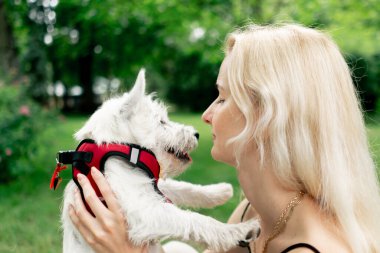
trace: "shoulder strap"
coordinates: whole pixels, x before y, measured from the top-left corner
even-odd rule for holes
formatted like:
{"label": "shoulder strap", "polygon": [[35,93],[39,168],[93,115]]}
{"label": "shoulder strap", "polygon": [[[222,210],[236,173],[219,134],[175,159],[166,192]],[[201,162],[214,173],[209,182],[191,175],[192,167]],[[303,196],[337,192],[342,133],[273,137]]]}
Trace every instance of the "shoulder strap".
{"label": "shoulder strap", "polygon": [[293,245],[292,245],[287,248],[283,251],[280,253],[285,253],[289,252],[294,249],[299,248],[307,248],[314,252],[315,253],[320,253],[316,248],[311,245],[310,245],[306,243],[298,243]]}
{"label": "shoulder strap", "polygon": [[248,209],[250,206],[250,202],[248,202],[242,214],[241,218],[241,222],[243,222],[245,216],[247,211],[248,211]]}
{"label": "shoulder strap", "polygon": [[[238,245],[243,248],[247,248],[248,252],[249,253],[251,253],[251,249],[249,244],[249,240],[242,240],[238,242]],[[250,202],[248,202],[245,208],[241,217],[241,222],[243,222],[245,215],[247,211],[250,206]]]}

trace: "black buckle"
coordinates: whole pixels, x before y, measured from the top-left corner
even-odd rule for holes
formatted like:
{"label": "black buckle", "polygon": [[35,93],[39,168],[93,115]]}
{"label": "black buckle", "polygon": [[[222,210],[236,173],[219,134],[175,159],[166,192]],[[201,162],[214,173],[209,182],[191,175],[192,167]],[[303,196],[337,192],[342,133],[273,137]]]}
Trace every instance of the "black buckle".
{"label": "black buckle", "polygon": [[75,151],[72,150],[68,151],[59,151],[57,154],[57,162],[64,164],[73,164],[74,161],[83,161],[88,163],[91,162],[93,155],[93,153],[91,152]]}

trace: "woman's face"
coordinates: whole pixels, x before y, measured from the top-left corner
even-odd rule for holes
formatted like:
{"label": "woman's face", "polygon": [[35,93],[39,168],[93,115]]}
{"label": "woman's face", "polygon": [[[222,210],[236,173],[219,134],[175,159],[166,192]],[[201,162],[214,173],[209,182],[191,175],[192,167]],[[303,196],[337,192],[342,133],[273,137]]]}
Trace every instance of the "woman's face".
{"label": "woman's face", "polygon": [[230,93],[229,86],[227,79],[227,70],[229,63],[228,57],[226,57],[222,63],[216,83],[219,95],[216,99],[206,110],[202,115],[202,119],[205,123],[210,124],[212,128],[213,144],[211,154],[214,159],[228,164],[234,166],[236,165],[234,147],[231,145],[227,145],[227,141],[231,138],[237,136],[243,129],[246,122],[244,117],[240,110],[239,110]]}

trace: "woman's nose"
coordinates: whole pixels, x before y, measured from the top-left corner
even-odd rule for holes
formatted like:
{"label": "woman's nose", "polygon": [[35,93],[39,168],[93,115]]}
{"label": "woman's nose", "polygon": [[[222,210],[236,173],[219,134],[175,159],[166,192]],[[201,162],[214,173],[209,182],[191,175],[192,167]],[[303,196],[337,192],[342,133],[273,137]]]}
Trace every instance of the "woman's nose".
{"label": "woman's nose", "polygon": [[211,124],[211,112],[210,107],[206,109],[202,115],[202,120],[207,124]]}

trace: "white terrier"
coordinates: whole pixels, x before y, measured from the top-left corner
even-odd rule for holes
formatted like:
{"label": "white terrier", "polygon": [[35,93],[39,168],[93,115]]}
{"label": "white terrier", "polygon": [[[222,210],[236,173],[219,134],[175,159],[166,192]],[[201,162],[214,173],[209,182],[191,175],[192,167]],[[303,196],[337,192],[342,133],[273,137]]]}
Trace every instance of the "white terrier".
{"label": "white terrier", "polygon": [[[191,211],[179,209],[176,205],[194,207],[212,207],[222,204],[232,196],[232,188],[230,184],[223,183],[206,186],[195,185],[185,182],[175,181],[169,178],[180,174],[190,165],[191,159],[188,153],[196,147],[199,137],[194,128],[169,121],[166,109],[163,104],[153,99],[151,95],[145,95],[145,83],[144,70],[141,70],[132,90],[120,97],[110,99],[101,106],[75,135],[77,140],[88,146],[101,146],[106,149],[114,145],[124,149],[125,142],[133,145],[127,146],[126,156],[120,150],[105,158],[100,162],[103,172],[119,202],[123,212],[128,222],[128,234],[132,242],[138,245],[150,242],[152,246],[150,252],[154,252],[154,244],[162,239],[175,238],[182,240],[191,240],[200,243],[213,250],[227,250],[237,245],[239,241],[245,240],[248,234],[253,234],[252,238],[256,237],[259,227],[257,221],[252,220],[244,223],[236,224],[224,224],[212,218]],[[66,186],[61,220],[63,224],[63,253],[76,253],[93,252],[72,223],[68,213],[69,205],[74,203],[74,191],[77,186],[75,182],[77,171],[87,174],[88,166],[83,164],[97,158],[90,152],[82,152],[79,146],[75,155],[73,167],[73,180]],[[143,161],[143,155],[148,158],[153,160]],[[145,167],[155,167],[152,171]],[[87,139],[92,139],[92,141],[81,141]]]}

